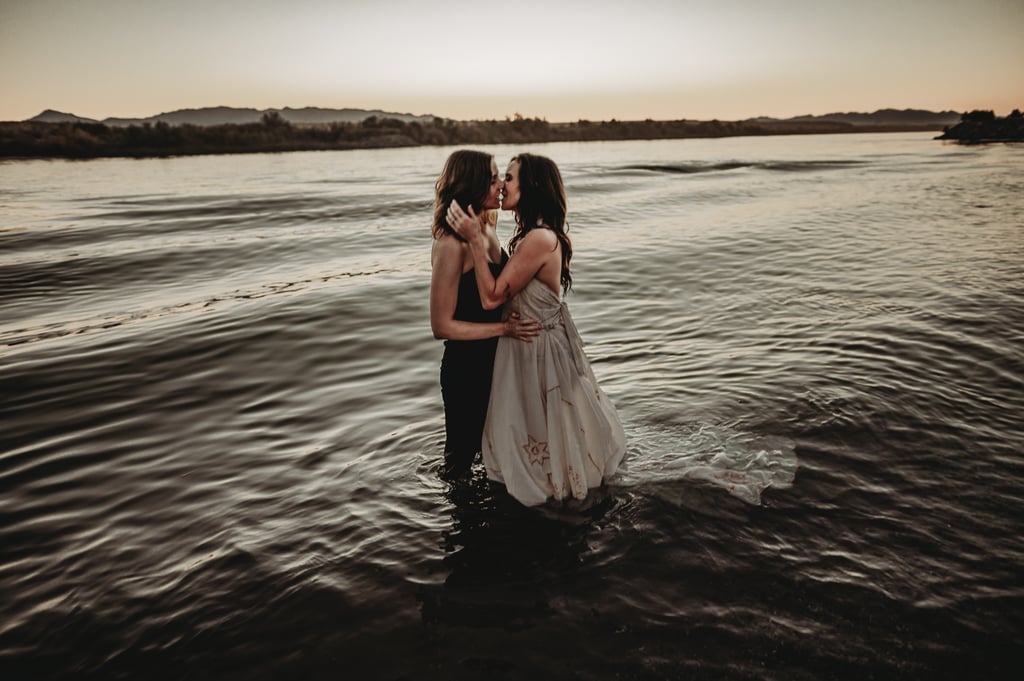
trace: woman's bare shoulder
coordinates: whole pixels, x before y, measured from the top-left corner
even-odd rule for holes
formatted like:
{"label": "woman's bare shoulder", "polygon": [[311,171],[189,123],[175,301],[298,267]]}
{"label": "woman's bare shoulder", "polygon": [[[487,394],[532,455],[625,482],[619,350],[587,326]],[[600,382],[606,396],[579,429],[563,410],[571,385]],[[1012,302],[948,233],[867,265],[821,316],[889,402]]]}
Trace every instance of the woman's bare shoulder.
{"label": "woman's bare shoulder", "polygon": [[433,239],[431,254],[431,259],[432,265],[436,266],[438,262],[442,260],[453,263],[458,263],[460,267],[463,261],[465,249],[465,245],[452,235],[445,234],[440,237]]}
{"label": "woman's bare shoulder", "polygon": [[538,247],[545,247],[552,249],[558,246],[558,238],[553,230],[544,226],[539,227],[532,229],[523,237],[523,244],[529,243],[534,244]]}

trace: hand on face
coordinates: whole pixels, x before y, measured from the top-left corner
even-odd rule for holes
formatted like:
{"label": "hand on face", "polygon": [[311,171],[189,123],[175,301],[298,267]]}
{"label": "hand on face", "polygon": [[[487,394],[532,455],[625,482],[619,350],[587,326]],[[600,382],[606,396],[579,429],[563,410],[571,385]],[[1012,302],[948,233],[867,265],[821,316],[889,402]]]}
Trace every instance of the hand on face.
{"label": "hand on face", "polygon": [[459,236],[468,241],[476,236],[481,236],[480,222],[472,206],[468,207],[468,215],[460,206],[457,201],[452,201],[447,212],[447,219],[448,223],[456,232]]}

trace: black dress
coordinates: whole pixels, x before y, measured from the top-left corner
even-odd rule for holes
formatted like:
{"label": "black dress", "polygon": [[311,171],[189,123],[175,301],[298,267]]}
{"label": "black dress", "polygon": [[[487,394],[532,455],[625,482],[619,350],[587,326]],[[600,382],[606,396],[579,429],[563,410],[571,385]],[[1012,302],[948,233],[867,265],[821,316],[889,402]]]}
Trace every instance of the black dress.
{"label": "black dress", "polygon": [[[482,435],[490,393],[494,358],[498,337],[468,341],[446,340],[441,364],[440,381],[445,413],[446,442],[445,447],[445,477],[459,477],[469,470],[476,456],[482,449]],[[454,319],[462,321],[484,323],[501,322],[502,309],[486,310],[482,307],[474,272],[472,268],[460,278]],[[509,256],[502,249],[501,264],[488,264],[496,279]]]}

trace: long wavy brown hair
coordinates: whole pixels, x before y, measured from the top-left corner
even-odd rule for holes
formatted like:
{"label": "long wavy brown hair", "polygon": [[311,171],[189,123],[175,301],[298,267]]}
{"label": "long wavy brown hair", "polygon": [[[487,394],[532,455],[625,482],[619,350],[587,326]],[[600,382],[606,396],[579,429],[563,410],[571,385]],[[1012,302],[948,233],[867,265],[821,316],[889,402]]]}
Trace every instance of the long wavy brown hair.
{"label": "long wavy brown hair", "polygon": [[492,166],[493,156],[480,151],[468,150],[457,150],[449,156],[435,185],[434,217],[432,230],[434,238],[439,238],[445,234],[450,234],[460,241],[465,241],[448,224],[446,218],[447,209],[453,200],[458,201],[461,207],[468,212],[470,205],[477,214],[481,213],[483,204],[488,195],[492,178]]}
{"label": "long wavy brown hair", "polygon": [[509,242],[509,251],[514,252],[518,244],[529,231],[543,224],[554,232],[562,247],[562,263],[560,280],[564,292],[571,288],[572,278],[570,268],[572,253],[572,243],[567,233],[568,227],[566,222],[567,204],[563,181],[557,165],[548,157],[523,153],[511,158],[512,162],[519,161],[519,175],[520,195],[516,208],[516,229]]}

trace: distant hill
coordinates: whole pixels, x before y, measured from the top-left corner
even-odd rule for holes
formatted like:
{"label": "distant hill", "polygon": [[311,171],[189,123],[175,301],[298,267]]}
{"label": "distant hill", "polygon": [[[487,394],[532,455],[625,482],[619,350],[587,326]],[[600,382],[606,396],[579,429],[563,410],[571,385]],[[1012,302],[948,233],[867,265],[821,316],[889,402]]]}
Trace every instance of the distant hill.
{"label": "distant hill", "polygon": [[[162,122],[172,125],[188,124],[202,126],[258,123],[266,113],[278,113],[284,120],[296,125],[319,125],[339,122],[358,123],[372,117],[397,119],[406,122],[430,123],[436,116],[349,108],[331,109],[317,107],[270,109],[219,107],[208,107],[196,109],[183,109],[144,118],[109,118],[99,121],[49,109],[25,122],[62,122],[99,123],[117,127]],[[939,130],[960,120],[961,114],[953,111],[936,112],[913,109],[883,109],[870,113],[832,113],[818,116],[806,115],[783,119],[760,117],[748,120],[757,123],[836,123],[855,126],[876,127],[890,126],[931,128]]]}
{"label": "distant hill", "polygon": [[913,126],[932,127],[940,129],[944,126],[953,124],[960,120],[961,113],[952,111],[934,112],[926,110],[910,109],[901,110],[891,109],[882,109],[871,113],[848,112],[844,113],[832,113],[818,116],[812,115],[805,115],[784,119],[772,119],[760,118],[755,120],[766,121],[809,123],[831,122],[844,123],[855,126]]}
{"label": "distant hill", "polygon": [[307,107],[300,109],[293,109],[287,107],[276,111],[284,118],[294,124],[321,124],[335,122],[361,122],[371,117],[386,118],[401,120],[405,122],[432,122],[436,116],[430,115],[417,115],[405,113],[386,112],[378,109],[370,110],[348,108],[344,109],[327,109],[316,107]]}
{"label": "distant hill", "polygon": [[48,109],[25,122],[65,123],[97,123],[96,119],[92,119],[76,116],[76,115]]}
{"label": "distant hill", "polygon": [[172,125],[188,124],[201,126],[258,123],[266,113],[276,113],[289,122],[296,125],[325,124],[336,122],[360,122],[372,117],[391,118],[408,122],[416,121],[423,122],[433,121],[434,116],[348,108],[344,109],[328,109],[316,107],[273,109],[265,109],[222,107],[208,107],[197,109],[183,109],[144,118],[107,118],[101,121],[77,116],[73,114],[47,110],[25,122],[69,122],[98,123],[117,127],[162,122]]}

